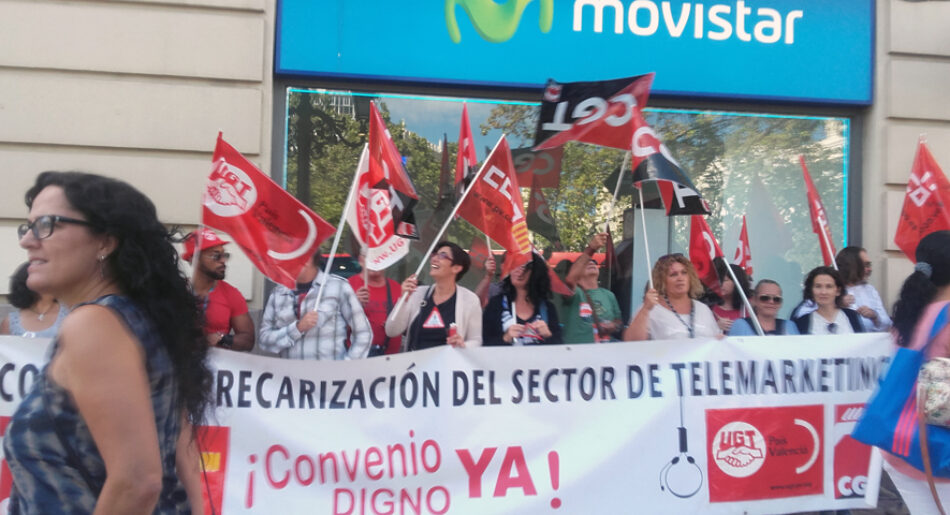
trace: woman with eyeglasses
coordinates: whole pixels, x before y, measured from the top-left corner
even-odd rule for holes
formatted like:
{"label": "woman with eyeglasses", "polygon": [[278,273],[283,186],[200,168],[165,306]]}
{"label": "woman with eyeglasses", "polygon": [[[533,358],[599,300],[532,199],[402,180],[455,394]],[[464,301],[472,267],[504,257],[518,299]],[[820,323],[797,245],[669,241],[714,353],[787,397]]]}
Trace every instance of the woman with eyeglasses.
{"label": "woman with eyeglasses", "polygon": [[868,281],[872,271],[872,264],[865,249],[855,246],[847,246],[836,255],[836,263],[846,287],[845,305],[857,311],[861,316],[867,331],[883,332],[888,330],[892,324],[878,292]]}
{"label": "woman with eyeglasses", "polygon": [[[769,279],[762,279],[757,284],[752,295],[749,299],[756,317],[765,335],[800,335],[796,325],[789,321],[778,318],[778,312],[781,308],[783,300],[781,286],[776,282]],[[757,335],[751,316],[735,320],[728,333],[729,336],[753,336]]]}
{"label": "woman with eyeglasses", "polygon": [[532,253],[532,260],[512,271],[502,282],[502,292],[492,297],[485,308],[482,321],[484,342],[485,346],[551,344],[562,344],[560,325],[556,309],[549,299],[551,295],[551,284],[545,261],[537,253]]}
{"label": "woman with eyeglasses", "polygon": [[[950,325],[939,327],[938,316],[950,301],[950,231],[939,231],[928,234],[920,240],[915,251],[916,264],[912,273],[905,279],[893,308],[893,333],[896,345],[922,351],[926,347],[925,360],[950,357]],[[884,452],[884,468],[897,488],[910,513],[938,513],[926,474],[889,452]],[[935,489],[945,507],[950,502],[950,483],[944,478],[935,477]],[[931,342],[931,333],[935,328],[937,331]]]}
{"label": "woman with eyeglasses", "polygon": [[705,304],[696,300],[703,292],[703,287],[690,260],[681,254],[672,254],[660,258],[652,270],[653,289],[648,289],[644,295],[643,304],[623,333],[624,340],[631,341],[721,337],[722,333],[712,312]]}
{"label": "woman with eyeglasses", "polygon": [[429,273],[434,285],[418,287],[417,279],[414,274],[402,282],[402,295],[408,295],[407,302],[397,310],[393,309],[385,323],[385,331],[388,337],[403,335],[403,349],[409,351],[425,349],[441,345],[449,345],[455,347],[476,347],[482,345],[482,310],[480,300],[474,292],[457,284],[470,267],[470,258],[466,251],[454,243],[441,240],[431,256]]}
{"label": "woman with eyeglasses", "polygon": [[864,326],[857,312],[848,308],[844,307],[845,286],[840,274],[832,267],[820,266],[810,271],[806,278],[803,293],[803,300],[814,302],[816,307],[815,311],[798,317],[793,320],[801,334],[821,335],[858,333],[865,332]]}
{"label": "woman with eyeglasses", "polygon": [[7,298],[11,305],[17,309],[12,311],[0,323],[0,334],[23,336],[30,338],[53,338],[66,315],[68,311],[63,304],[50,295],[41,295],[33,291],[27,286],[28,270],[29,262],[18,267],[10,279],[10,290]]}
{"label": "woman with eyeglasses", "polygon": [[190,427],[203,422],[212,380],[206,360],[208,349],[201,329],[199,308],[179,267],[178,255],[150,200],[123,181],[77,172],[43,172],[26,194],[29,221],[19,227],[19,245],[27,251],[29,262],[27,286],[40,294],[51,295],[71,308],[53,342],[49,360],[14,413],[3,438],[5,457],[14,478],[9,501],[10,513],[187,513],[202,510],[198,449]]}

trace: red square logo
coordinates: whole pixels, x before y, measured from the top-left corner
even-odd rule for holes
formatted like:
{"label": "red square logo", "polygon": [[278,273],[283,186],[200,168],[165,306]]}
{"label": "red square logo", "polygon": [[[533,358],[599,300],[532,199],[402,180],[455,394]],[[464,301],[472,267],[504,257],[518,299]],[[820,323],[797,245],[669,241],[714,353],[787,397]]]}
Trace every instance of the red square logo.
{"label": "red square logo", "polygon": [[807,406],[706,410],[707,448],[710,502],[723,502],[791,497],[823,493],[823,405]]}
{"label": "red square logo", "polygon": [[850,434],[863,412],[864,404],[835,405],[835,421],[833,429],[834,447],[834,474],[835,498],[859,498],[865,496],[867,483],[867,474],[870,458],[871,447],[852,438]]}
{"label": "red square logo", "polygon": [[[196,437],[202,457],[204,468],[202,476],[202,494],[204,501],[204,513],[222,513],[222,506],[224,495],[224,489],[229,446],[229,427],[217,426],[203,426],[196,429]],[[213,503],[213,511],[209,504]]]}

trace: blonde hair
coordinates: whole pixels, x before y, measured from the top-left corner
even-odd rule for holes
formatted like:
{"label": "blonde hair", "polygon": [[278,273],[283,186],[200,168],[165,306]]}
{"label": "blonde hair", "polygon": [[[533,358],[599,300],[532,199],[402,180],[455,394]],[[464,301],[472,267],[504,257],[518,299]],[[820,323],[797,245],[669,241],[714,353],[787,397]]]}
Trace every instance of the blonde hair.
{"label": "blonde hair", "polygon": [[652,271],[652,275],[654,287],[660,295],[666,295],[666,279],[670,269],[674,263],[678,263],[684,266],[689,278],[689,297],[695,299],[703,294],[704,289],[695,269],[689,259],[681,254],[672,254],[661,257],[656,263]]}

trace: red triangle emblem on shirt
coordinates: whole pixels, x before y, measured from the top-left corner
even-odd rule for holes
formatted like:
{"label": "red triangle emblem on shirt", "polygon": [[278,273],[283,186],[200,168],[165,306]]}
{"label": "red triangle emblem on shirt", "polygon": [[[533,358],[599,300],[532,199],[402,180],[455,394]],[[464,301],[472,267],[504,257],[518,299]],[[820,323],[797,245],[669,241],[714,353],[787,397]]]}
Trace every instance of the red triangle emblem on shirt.
{"label": "red triangle emblem on shirt", "polygon": [[431,313],[424,323],[422,327],[426,329],[433,329],[444,328],[445,324],[437,307],[433,307],[433,309]]}

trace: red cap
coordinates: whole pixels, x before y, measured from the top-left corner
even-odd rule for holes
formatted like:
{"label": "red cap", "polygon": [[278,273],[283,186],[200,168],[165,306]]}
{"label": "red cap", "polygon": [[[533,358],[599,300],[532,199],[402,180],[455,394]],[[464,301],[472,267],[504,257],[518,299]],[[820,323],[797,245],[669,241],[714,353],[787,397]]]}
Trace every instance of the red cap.
{"label": "red cap", "polygon": [[[222,239],[213,231],[209,229],[204,229],[201,233],[201,246],[200,250],[203,251],[209,248],[230,243],[230,242]],[[187,235],[184,241],[184,252],[182,255],[182,259],[186,261],[191,261],[195,250],[195,240],[196,236],[195,231]]]}

